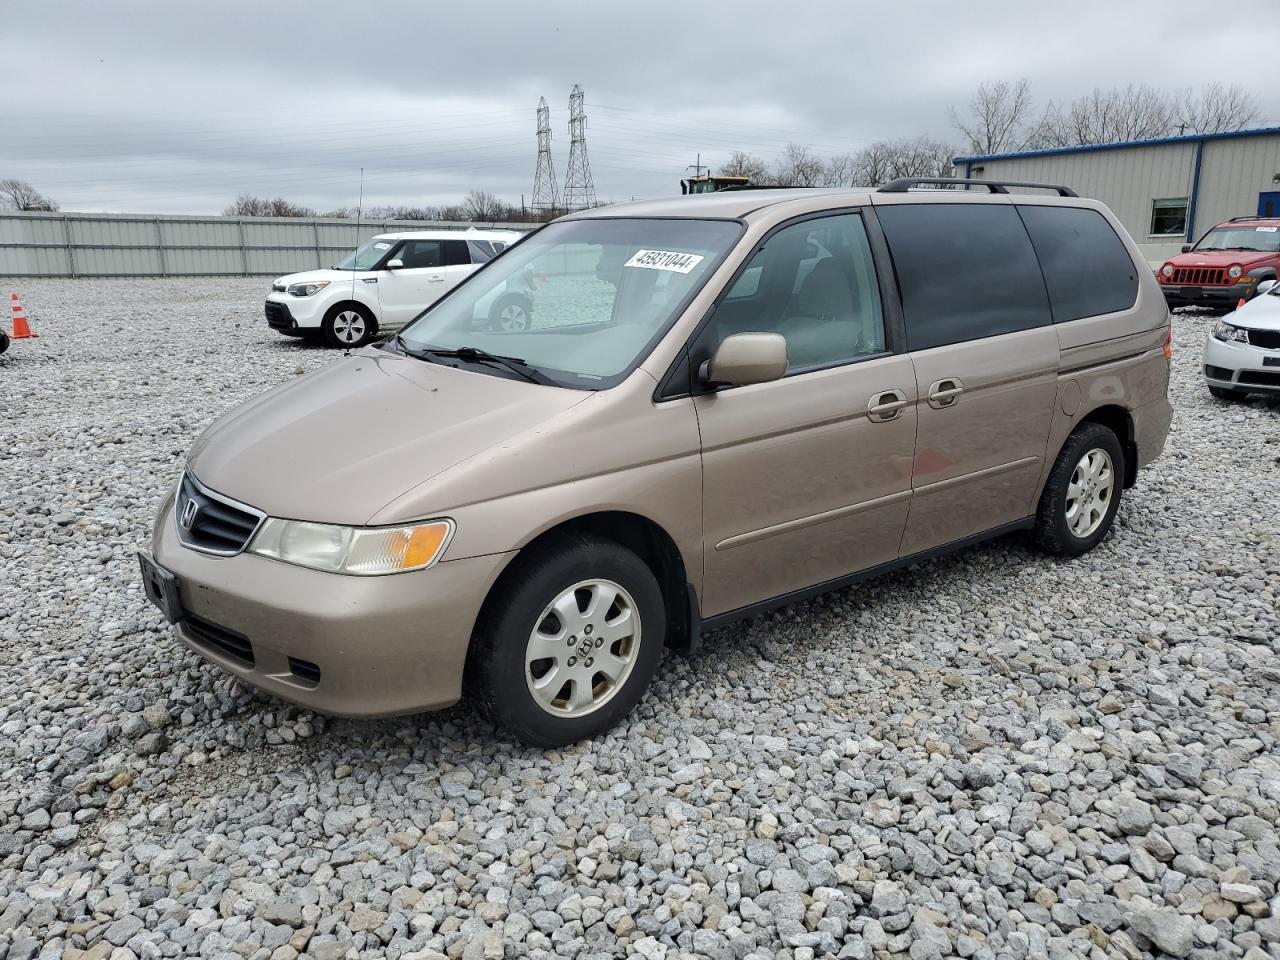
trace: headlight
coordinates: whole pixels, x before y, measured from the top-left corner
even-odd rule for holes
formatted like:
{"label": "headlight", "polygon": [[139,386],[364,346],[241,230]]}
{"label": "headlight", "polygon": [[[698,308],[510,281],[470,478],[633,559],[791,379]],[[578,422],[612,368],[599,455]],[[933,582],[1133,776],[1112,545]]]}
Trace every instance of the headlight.
{"label": "headlight", "polygon": [[408,526],[388,528],[362,528],[268,518],[247,550],[251,553],[322,571],[351,575],[374,576],[422,569],[434,563],[443,552],[452,535],[454,527],[451,520],[440,520]]}
{"label": "headlight", "polygon": [[1166,263],[1162,267],[1160,273],[1166,278],[1172,277],[1174,270],[1171,264]]}
{"label": "headlight", "polygon": [[317,281],[315,282],[308,282],[289,285],[287,289],[288,294],[297,297],[308,297],[329,285],[329,281]]}
{"label": "headlight", "polygon": [[1233,265],[1229,267],[1227,272],[1229,277],[1233,279],[1239,278],[1243,272],[1241,265]]}
{"label": "headlight", "polygon": [[1231,341],[1248,342],[1248,334],[1247,330],[1235,326],[1220,319],[1216,323],[1212,333],[1213,337],[1225,342]]}

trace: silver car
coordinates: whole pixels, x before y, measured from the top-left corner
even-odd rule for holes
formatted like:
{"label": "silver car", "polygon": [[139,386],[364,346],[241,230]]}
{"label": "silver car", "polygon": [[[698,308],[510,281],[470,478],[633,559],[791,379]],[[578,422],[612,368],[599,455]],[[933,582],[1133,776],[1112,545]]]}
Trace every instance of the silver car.
{"label": "silver car", "polygon": [[1210,394],[1224,400],[1239,400],[1251,393],[1263,393],[1280,397],[1280,287],[1275,280],[1268,280],[1259,285],[1258,296],[1218,320],[1206,341],[1204,355],[1204,369]]}

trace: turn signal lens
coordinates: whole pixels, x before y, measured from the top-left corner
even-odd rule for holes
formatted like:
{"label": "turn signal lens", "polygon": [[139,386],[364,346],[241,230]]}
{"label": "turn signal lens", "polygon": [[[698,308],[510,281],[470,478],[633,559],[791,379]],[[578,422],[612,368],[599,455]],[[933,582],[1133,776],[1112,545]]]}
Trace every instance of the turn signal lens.
{"label": "turn signal lens", "polygon": [[1163,347],[1163,353],[1166,360],[1171,360],[1173,355],[1172,344],[1172,331],[1171,326],[1166,331],[1166,335]]}
{"label": "turn signal lens", "polygon": [[451,520],[441,520],[410,526],[387,528],[359,528],[268,518],[249,548],[249,552],[309,568],[348,575],[375,576],[421,569],[429,566],[439,558],[452,535],[454,527]]}

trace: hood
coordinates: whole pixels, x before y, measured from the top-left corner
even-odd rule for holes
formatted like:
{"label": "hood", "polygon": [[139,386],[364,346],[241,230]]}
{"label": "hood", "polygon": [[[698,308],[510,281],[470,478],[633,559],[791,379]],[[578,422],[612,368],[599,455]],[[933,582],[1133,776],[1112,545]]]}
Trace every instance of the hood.
{"label": "hood", "polygon": [[334,270],[326,268],[299,272],[279,277],[273,281],[273,285],[281,285],[286,286],[296,283],[326,281],[333,282],[358,280],[367,277],[377,276],[374,272],[362,271]]}
{"label": "hood", "polygon": [[1255,264],[1272,261],[1277,257],[1275,253],[1267,252],[1236,250],[1206,251],[1193,251],[1181,253],[1164,261],[1177,267],[1216,266],[1228,267],[1233,264],[1238,264],[1247,269]]}
{"label": "hood", "polygon": [[532,428],[593,395],[589,392],[543,386],[420,361],[371,349],[343,359],[249,401],[220,418],[201,435],[188,453],[188,466],[205,486],[278,517],[355,525],[365,524],[384,505],[444,470]]}
{"label": "hood", "polygon": [[1223,318],[1233,325],[1259,330],[1280,331],[1280,296],[1267,293],[1255,297]]}

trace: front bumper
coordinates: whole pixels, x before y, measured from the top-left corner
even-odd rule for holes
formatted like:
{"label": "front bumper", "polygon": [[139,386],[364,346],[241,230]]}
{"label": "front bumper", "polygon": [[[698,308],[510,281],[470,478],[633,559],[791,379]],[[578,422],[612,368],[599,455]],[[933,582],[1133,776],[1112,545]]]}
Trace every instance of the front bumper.
{"label": "front bumper", "polygon": [[1223,285],[1208,285],[1202,286],[1190,285],[1160,284],[1161,289],[1170,308],[1186,306],[1194,306],[1218,308],[1234,308],[1242,297],[1247,300],[1253,297],[1256,287],[1256,281]]}
{"label": "front bumper", "polygon": [[1236,341],[1222,341],[1208,334],[1204,350],[1204,368],[1207,382],[1213,386],[1229,389],[1265,393],[1280,393],[1280,350],[1268,349]]}
{"label": "front bumper", "polygon": [[293,297],[283,293],[272,292],[265,301],[264,309],[267,322],[271,328],[283,333],[297,335],[306,330],[314,330],[320,328],[323,317],[325,304],[320,301],[320,294],[306,298]]}
{"label": "front bumper", "polygon": [[480,607],[511,553],[441,562],[425,570],[379,577],[363,577],[329,574],[248,554],[220,558],[195,551],[179,543],[170,498],[158,514],[151,544],[155,561],[176,577],[181,618],[174,627],[178,639],[199,655],[250,684],[299,705],[337,716],[366,717],[399,715],[447,706],[459,699],[467,650]]}

